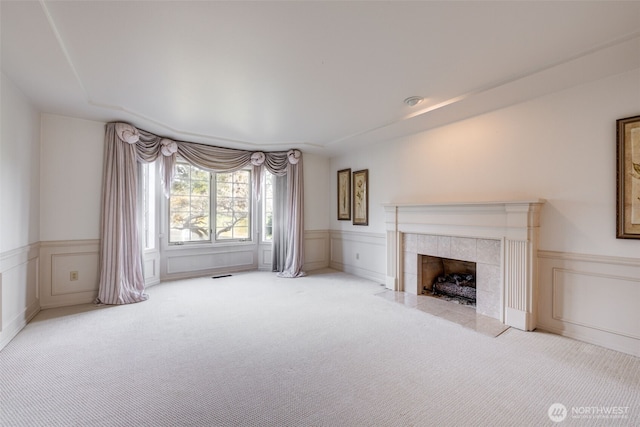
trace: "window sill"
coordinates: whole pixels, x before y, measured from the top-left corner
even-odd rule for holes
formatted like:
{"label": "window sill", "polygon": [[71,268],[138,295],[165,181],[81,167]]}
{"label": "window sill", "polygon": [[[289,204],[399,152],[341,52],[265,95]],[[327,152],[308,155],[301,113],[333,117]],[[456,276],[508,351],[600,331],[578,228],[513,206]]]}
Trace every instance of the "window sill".
{"label": "window sill", "polygon": [[171,251],[199,250],[214,250],[220,248],[243,247],[251,246],[255,246],[257,244],[253,241],[233,241],[229,242],[214,242],[216,243],[208,242],[195,243],[175,244],[170,244],[165,246],[164,250]]}

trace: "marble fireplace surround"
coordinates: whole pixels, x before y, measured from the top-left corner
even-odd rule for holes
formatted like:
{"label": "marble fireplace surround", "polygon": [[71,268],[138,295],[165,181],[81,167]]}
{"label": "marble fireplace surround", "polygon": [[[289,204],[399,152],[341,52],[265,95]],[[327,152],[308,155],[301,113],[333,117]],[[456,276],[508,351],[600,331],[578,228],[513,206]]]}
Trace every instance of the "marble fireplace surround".
{"label": "marble fireplace surround", "polygon": [[384,204],[385,214],[387,249],[387,272],[386,285],[389,289],[415,294],[421,293],[420,274],[418,267],[419,255],[427,255],[476,262],[478,299],[476,311],[497,319],[509,326],[528,331],[535,329],[537,306],[537,253],[540,210],[545,200],[537,199],[525,201],[419,204]]}

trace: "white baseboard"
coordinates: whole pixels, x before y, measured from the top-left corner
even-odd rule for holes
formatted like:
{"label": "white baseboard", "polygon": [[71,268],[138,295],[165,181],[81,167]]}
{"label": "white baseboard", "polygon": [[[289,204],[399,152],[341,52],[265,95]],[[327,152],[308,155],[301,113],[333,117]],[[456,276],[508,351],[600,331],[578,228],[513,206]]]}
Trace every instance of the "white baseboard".
{"label": "white baseboard", "polygon": [[336,262],[331,262],[330,267],[331,268],[351,274],[362,278],[367,279],[385,286],[386,281],[386,277],[378,272],[356,267],[356,266],[344,264]]}
{"label": "white baseboard", "polygon": [[17,315],[4,327],[0,333],[0,351],[28,324],[28,322],[40,312],[40,306],[38,301],[34,301],[31,305]]}

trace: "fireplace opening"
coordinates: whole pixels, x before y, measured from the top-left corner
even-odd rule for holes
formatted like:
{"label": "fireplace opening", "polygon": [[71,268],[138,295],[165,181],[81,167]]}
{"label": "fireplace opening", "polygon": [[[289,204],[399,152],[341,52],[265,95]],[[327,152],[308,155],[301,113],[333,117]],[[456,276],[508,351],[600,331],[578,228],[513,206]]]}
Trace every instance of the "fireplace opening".
{"label": "fireplace opening", "polygon": [[422,294],[439,298],[456,303],[475,307],[476,303],[476,263],[471,262],[425,255],[421,255],[422,261]]}

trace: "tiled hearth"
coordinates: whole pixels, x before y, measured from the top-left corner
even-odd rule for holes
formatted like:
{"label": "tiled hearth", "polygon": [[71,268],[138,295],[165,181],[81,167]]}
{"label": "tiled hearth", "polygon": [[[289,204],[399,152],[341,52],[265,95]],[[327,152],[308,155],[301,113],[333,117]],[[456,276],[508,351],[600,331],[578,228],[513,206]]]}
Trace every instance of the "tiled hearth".
{"label": "tiled hearth", "polygon": [[418,266],[419,254],[475,262],[477,271],[477,313],[496,319],[507,325],[524,330],[533,330],[536,324],[537,278],[536,270],[539,215],[544,200],[526,201],[405,205],[391,204],[385,205],[387,237],[387,289],[417,296],[423,292]]}
{"label": "tiled hearth", "polygon": [[479,314],[471,307],[452,303],[425,295],[415,295],[403,292],[387,290],[377,295],[383,298],[403,305],[409,308],[418,310],[460,325],[465,328],[474,330],[485,335],[496,337],[509,328],[497,319]]}

